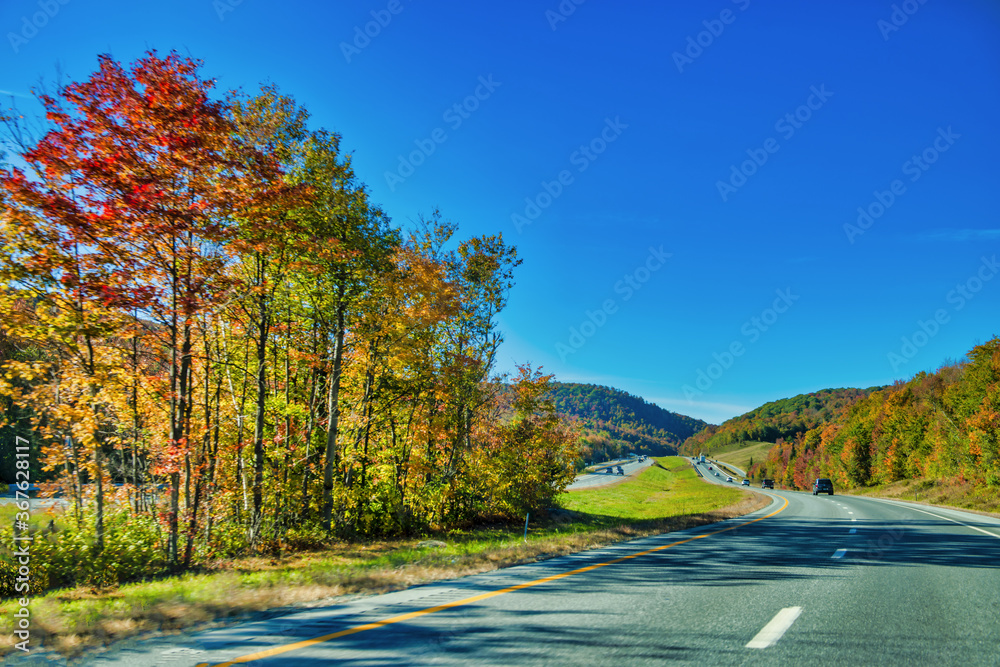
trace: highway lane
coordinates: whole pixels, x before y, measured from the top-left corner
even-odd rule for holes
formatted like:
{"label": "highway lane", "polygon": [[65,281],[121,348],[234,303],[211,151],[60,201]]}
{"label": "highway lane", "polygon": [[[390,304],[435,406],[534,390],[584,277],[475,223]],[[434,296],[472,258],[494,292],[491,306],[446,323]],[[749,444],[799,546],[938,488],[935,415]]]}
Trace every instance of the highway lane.
{"label": "highway lane", "polygon": [[720,461],[723,465],[739,474],[741,477],[746,475],[746,472],[742,469],[734,465],[724,461]]}
{"label": "highway lane", "polygon": [[[69,507],[69,502],[63,499],[55,498],[40,498],[35,497],[27,499],[30,512],[36,512],[46,510],[63,511]],[[23,500],[14,497],[2,496],[0,499],[0,505],[15,504],[23,502]]]}
{"label": "highway lane", "polygon": [[[225,664],[238,658],[256,665],[318,665],[332,662],[361,665],[448,664],[658,664],[666,660],[699,665],[786,665],[804,661],[856,665],[1000,665],[1000,519],[871,499],[770,491],[771,507],[741,519],[523,566],[189,636],[137,644],[93,663],[102,665]],[[777,618],[792,622],[761,638],[761,632]],[[623,562],[601,565],[637,553]],[[323,641],[294,645],[321,636]]]}
{"label": "highway lane", "polygon": [[[568,486],[567,490],[574,490],[582,488],[592,488],[612,484],[624,480],[623,476],[606,472],[607,468],[602,466],[597,472],[578,475],[573,483]],[[619,463],[615,463],[613,467],[621,465],[625,477],[633,476],[653,464],[655,459],[647,458],[642,462],[634,459],[629,462],[623,460]]]}
{"label": "highway lane", "polygon": [[[709,461],[705,463],[699,463],[693,459],[691,462],[696,471],[700,473],[707,482],[718,483],[726,485],[741,485],[742,477],[733,477],[734,481],[731,483],[727,481],[729,474],[726,470],[719,468],[717,464]],[[743,471],[732,466],[728,466],[736,472],[742,473]],[[714,474],[718,472],[718,477]]]}

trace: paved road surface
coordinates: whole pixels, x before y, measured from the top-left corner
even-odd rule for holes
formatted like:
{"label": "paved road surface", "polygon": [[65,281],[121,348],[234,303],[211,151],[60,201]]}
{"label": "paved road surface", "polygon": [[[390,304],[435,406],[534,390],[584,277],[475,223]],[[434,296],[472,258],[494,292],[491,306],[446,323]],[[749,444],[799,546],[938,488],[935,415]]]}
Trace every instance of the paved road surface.
{"label": "paved road surface", "polygon": [[[33,512],[39,510],[54,508],[62,510],[69,506],[68,501],[56,498],[28,498],[29,510]],[[0,496],[0,505],[11,504],[22,502],[14,497]]]}
{"label": "paved road surface", "polygon": [[[716,464],[711,461],[708,461],[703,464],[699,463],[694,459],[691,460],[697,470],[704,474],[710,475],[715,472],[717,468]],[[724,461],[721,461],[722,464],[742,477],[746,475],[744,470]],[[706,470],[708,466],[712,467],[711,471]],[[720,469],[720,475],[724,473],[724,471]]]}
{"label": "paved road surface", "polygon": [[[771,507],[737,520],[518,567],[184,637],[142,642],[91,664],[129,666],[247,663],[267,666],[478,664],[659,665],[666,661],[695,665],[1000,665],[1000,520],[966,513],[872,499],[770,491]],[[727,484],[711,475],[706,482]]]}
{"label": "paved road surface", "polygon": [[[599,468],[599,472],[578,475],[575,481],[566,488],[569,490],[597,487],[621,481],[623,477],[617,474],[605,472],[607,468]],[[636,461],[621,464],[626,477],[632,476],[640,471],[645,469],[654,463],[653,459],[649,458],[642,462]]]}

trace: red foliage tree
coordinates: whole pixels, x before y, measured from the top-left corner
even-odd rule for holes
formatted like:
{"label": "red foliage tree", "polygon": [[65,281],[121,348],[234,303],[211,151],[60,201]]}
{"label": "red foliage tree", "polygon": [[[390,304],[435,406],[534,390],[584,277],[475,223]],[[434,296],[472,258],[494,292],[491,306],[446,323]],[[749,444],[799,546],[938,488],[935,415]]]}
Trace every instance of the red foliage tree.
{"label": "red foliage tree", "polygon": [[153,322],[159,366],[165,368],[167,423],[159,472],[169,476],[171,491],[169,557],[177,561],[179,463],[185,460],[192,443],[192,391],[195,368],[193,341],[197,316],[215,308],[230,287],[223,277],[235,231],[234,216],[247,216],[265,205],[280,170],[270,157],[252,148],[234,146],[240,141],[221,103],[208,98],[214,82],[199,77],[200,63],[172,53],[163,58],[152,51],[126,69],[109,56],[101,56],[98,70],[87,81],[70,84],[54,96],[40,96],[53,129],[21,156],[34,172],[32,178],[16,167],[0,175],[23,229],[19,253],[26,270],[59,281],[85,299],[97,299],[107,306]]}

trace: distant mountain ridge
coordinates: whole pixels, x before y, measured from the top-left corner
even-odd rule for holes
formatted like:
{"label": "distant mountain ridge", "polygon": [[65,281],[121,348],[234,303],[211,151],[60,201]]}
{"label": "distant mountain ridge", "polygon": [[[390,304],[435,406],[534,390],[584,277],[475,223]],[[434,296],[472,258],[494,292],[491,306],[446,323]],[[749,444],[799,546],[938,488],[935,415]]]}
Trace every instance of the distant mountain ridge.
{"label": "distant mountain ridge", "polygon": [[686,439],[708,426],[707,422],[666,410],[639,397],[614,388],[591,384],[554,382],[548,395],[559,413],[572,418],[582,429],[581,457],[584,461],[603,460],[632,452],[661,456],[676,454],[678,446]]}
{"label": "distant mountain ridge", "polygon": [[717,426],[710,426],[688,438],[679,450],[686,454],[711,453],[718,449],[742,442],[775,442],[779,439],[789,439],[835,419],[854,403],[876,391],[882,387],[872,387],[867,389],[851,388],[827,389],[769,402],[742,415],[730,419]]}
{"label": "distant mountain ridge", "polygon": [[830,477],[838,487],[844,488],[913,483],[922,500],[952,505],[956,504],[993,512],[1000,511],[1000,336],[972,348],[961,361],[945,363],[935,373],[919,372],[907,381],[879,389],[858,400],[824,424],[792,437],[771,448],[765,460],[757,460],[748,472],[756,477],[768,476],[785,486],[805,490],[815,477]]}

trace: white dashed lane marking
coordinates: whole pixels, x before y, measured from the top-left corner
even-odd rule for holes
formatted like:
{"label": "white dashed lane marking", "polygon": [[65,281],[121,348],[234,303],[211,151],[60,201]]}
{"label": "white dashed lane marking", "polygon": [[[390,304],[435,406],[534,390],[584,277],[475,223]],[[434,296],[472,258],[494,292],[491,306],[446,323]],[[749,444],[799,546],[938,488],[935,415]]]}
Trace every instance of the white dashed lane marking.
{"label": "white dashed lane marking", "polygon": [[836,559],[844,558],[843,557],[847,551],[846,549],[838,549],[832,556],[831,558]]}
{"label": "white dashed lane marking", "polygon": [[776,615],[745,647],[750,648],[761,649],[770,647],[778,641],[792,625],[802,612],[802,607],[789,607],[781,610]]}

